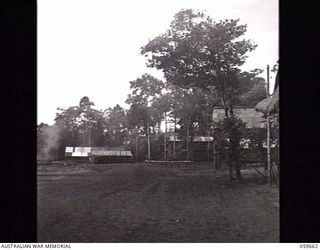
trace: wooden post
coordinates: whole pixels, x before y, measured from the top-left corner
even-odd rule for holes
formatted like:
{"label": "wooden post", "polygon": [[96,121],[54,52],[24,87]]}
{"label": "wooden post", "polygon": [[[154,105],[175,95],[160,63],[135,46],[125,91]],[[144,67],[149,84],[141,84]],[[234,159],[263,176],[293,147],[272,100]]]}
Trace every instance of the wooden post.
{"label": "wooden post", "polygon": [[176,128],[176,117],[174,117],[174,129],[173,133],[174,132],[173,134],[174,138],[173,145],[174,159],[176,159],[176,136],[175,132]]}
{"label": "wooden post", "polygon": [[137,126],[135,130],[136,136],[136,151],[135,149],[136,153],[135,152],[136,155],[136,162],[138,159],[138,129]]}
{"label": "wooden post", "polygon": [[187,125],[187,132],[186,130],[187,134],[187,146],[186,144],[187,148],[187,160],[189,160],[189,128]]}
{"label": "wooden post", "polygon": [[[272,175],[271,160],[271,156],[270,133],[270,115],[268,110],[267,112],[267,157],[268,175],[268,181],[271,188],[272,184]],[[270,86],[269,77],[269,65],[267,65],[267,97],[271,96],[270,95],[269,90]]]}
{"label": "wooden post", "polygon": [[92,124],[91,126],[91,121],[89,121],[88,128],[87,128],[89,133],[88,134],[88,144],[90,148],[91,146],[91,128]]}
{"label": "wooden post", "polygon": [[208,133],[206,134],[208,134],[208,138],[207,151],[207,161],[211,160],[210,159],[210,138],[209,140],[210,136],[210,132],[208,129]]}
{"label": "wooden post", "polygon": [[166,153],[167,149],[166,148],[166,143],[167,129],[167,122],[166,117],[166,113],[165,111],[164,119],[165,123],[165,127],[164,140],[164,159],[166,159],[167,158]]}
{"label": "wooden post", "polygon": [[269,91],[270,87],[269,76],[269,72],[270,68],[269,70],[269,65],[267,65],[267,89],[266,87],[267,91],[267,97],[271,96],[270,95]]}
{"label": "wooden post", "polygon": [[151,159],[151,155],[150,140],[150,135],[149,128],[149,124],[147,121],[147,140],[148,146],[147,144],[148,148],[148,157],[147,155],[149,161]]}
{"label": "wooden post", "polygon": [[72,130],[71,129],[72,136],[72,144],[73,148],[75,145],[74,132],[74,128],[73,121],[71,124],[72,128],[71,126]]}
{"label": "wooden post", "polygon": [[270,117],[268,113],[267,120],[267,155],[268,171],[268,177],[269,185],[272,186],[272,177],[271,160],[271,150],[270,146],[271,148],[270,141]]}

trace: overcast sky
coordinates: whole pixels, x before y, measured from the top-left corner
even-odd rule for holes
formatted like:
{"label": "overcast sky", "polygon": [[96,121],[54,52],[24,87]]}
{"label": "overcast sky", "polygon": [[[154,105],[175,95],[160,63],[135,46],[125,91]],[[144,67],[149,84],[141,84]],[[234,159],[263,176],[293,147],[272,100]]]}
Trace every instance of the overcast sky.
{"label": "overcast sky", "polygon": [[[151,39],[167,30],[174,14],[183,8],[206,10],[213,20],[218,21],[222,19],[240,18],[240,23],[248,25],[246,37],[251,39],[258,45],[257,49],[250,53],[244,68],[248,70],[258,68],[265,69],[268,63],[271,67],[278,61],[278,0],[163,0],[159,1],[151,0],[119,0],[115,1],[105,0],[38,0],[38,124],[41,122],[53,124],[57,107],[77,106],[81,97],[88,96],[95,104],[95,109],[104,109],[119,104],[127,109],[124,103],[129,92],[129,81],[134,80],[146,72],[162,79],[162,73],[154,69],[145,67],[145,58],[140,55],[140,47],[145,45]],[[266,71],[261,76],[266,78]]]}

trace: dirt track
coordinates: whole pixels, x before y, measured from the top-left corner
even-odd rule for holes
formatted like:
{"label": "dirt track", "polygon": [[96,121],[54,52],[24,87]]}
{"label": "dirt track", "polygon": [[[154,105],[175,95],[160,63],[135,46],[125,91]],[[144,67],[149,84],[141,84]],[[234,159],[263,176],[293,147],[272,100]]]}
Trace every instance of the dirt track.
{"label": "dirt track", "polygon": [[261,178],[249,173],[244,174],[244,183],[230,182],[224,169],[214,173],[209,165],[203,163],[191,165],[181,170],[148,166],[144,164],[118,164],[86,166],[38,166],[38,242],[45,242],[279,242],[279,207],[278,192],[276,188],[270,188],[263,182]]}

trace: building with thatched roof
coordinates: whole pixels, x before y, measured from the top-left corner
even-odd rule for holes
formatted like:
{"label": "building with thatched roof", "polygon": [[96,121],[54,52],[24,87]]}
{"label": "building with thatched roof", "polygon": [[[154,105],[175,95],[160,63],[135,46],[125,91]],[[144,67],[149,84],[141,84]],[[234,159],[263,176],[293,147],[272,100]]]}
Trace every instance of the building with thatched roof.
{"label": "building with thatched roof", "polygon": [[255,109],[259,112],[263,113],[264,115],[265,116],[269,114],[269,115],[278,114],[279,112],[279,81],[278,72],[277,72],[275,85],[273,94],[267,98],[258,103],[255,107]]}
{"label": "building with thatched roof", "polygon": [[[265,121],[266,121],[261,113],[256,111],[255,107],[251,106],[236,106],[238,107],[234,107],[234,114],[239,118],[246,124],[246,128],[263,128],[267,125],[265,125]],[[225,116],[225,111],[223,107],[214,107],[213,110],[213,114],[212,119],[213,117],[213,122],[219,122],[223,120]]]}
{"label": "building with thatched roof", "polygon": [[[268,137],[270,140],[275,139],[276,141],[276,148],[277,149],[272,152],[271,149],[270,144],[268,151],[268,161],[269,169],[272,169],[271,160],[272,162],[271,155],[273,154],[276,163],[279,167],[279,120],[278,122],[279,114],[279,74],[278,76],[279,71],[279,69],[276,76],[275,86],[274,87],[274,91],[272,95],[258,103],[255,107],[256,110],[264,115],[264,117],[271,118],[269,127],[267,127],[268,133]],[[272,137],[270,132],[273,126],[276,130],[276,134],[274,132]],[[268,176],[271,176],[270,172]]]}

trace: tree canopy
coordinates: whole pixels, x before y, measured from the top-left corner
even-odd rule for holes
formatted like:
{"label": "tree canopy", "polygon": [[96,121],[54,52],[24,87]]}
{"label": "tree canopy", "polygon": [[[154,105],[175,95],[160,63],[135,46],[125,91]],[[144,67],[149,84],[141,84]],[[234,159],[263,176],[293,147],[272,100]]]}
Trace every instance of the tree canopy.
{"label": "tree canopy", "polygon": [[141,49],[141,53],[148,58],[148,66],[163,70],[166,79],[170,83],[185,87],[195,86],[200,87],[214,86],[219,87],[227,80],[239,73],[237,69],[245,62],[247,52],[252,51],[256,46],[252,41],[239,38],[246,32],[247,26],[239,24],[239,19],[229,19],[219,22],[215,22],[208,16],[201,12],[197,12],[190,9],[185,9],[177,13],[170,25],[170,29],[153,39]]}

